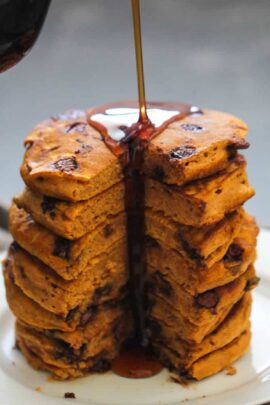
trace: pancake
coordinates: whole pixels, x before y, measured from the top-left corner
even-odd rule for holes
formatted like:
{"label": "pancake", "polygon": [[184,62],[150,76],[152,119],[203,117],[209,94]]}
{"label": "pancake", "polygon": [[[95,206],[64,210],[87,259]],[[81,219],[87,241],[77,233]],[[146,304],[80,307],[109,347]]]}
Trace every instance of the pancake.
{"label": "pancake", "polygon": [[75,203],[60,200],[42,195],[26,188],[22,194],[14,199],[18,206],[23,208],[32,215],[33,219],[58,235],[72,240],[77,239],[88,233],[93,231],[98,225],[106,223],[109,219],[124,211],[124,187],[123,183],[117,183],[105,192],[99,194],[88,200]]}
{"label": "pancake", "polygon": [[238,157],[238,159],[231,163],[227,170],[218,173],[210,177],[189,184],[183,187],[168,185],[152,179],[146,179],[145,184],[145,201],[146,207],[159,212],[178,223],[190,226],[199,227],[212,224],[223,219],[226,214],[233,211],[254,195],[254,191],[249,185],[246,172],[246,165],[245,161],[242,157]]}
{"label": "pancake", "polygon": [[192,259],[200,267],[204,266],[209,267],[222,258],[225,254],[233,240],[239,232],[241,224],[243,220],[243,211],[239,210],[225,216],[225,218],[217,223],[200,228],[196,228],[182,225],[171,220],[166,217],[159,212],[150,210],[146,210],[146,234],[150,239],[151,246],[151,239],[158,241],[158,243],[177,251],[188,259]]}
{"label": "pancake", "polygon": [[28,327],[18,322],[16,326],[16,340],[18,346],[26,357],[30,364],[36,368],[51,372],[54,377],[60,379],[65,379],[78,377],[90,372],[105,372],[110,366],[110,362],[118,353],[122,345],[129,336],[133,326],[125,320],[123,314],[119,313],[117,318],[116,315],[105,327],[100,328],[102,319],[98,319],[97,325],[99,329],[95,335],[89,333],[90,329],[88,326],[88,331],[81,330],[81,335],[84,336],[84,343],[80,346],[77,344],[67,343],[67,341],[72,341],[72,337],[65,340],[48,336],[41,332]]}
{"label": "pancake", "polygon": [[172,124],[158,136],[152,140],[149,146],[145,152],[145,162],[144,169],[147,175],[169,184],[181,185],[199,178],[206,177],[226,168],[230,164],[230,160],[234,157],[238,149],[246,149],[249,145],[245,140],[247,133],[247,127],[245,123],[239,119],[231,115],[222,112],[206,110],[202,110],[183,119]]}
{"label": "pancake", "polygon": [[78,327],[83,326],[92,321],[96,316],[99,311],[103,311],[106,308],[113,308],[119,305],[123,305],[126,306],[126,286],[122,287],[113,294],[102,296],[97,296],[93,303],[93,297],[91,300],[87,299],[78,306],[70,310],[66,317],[57,314],[49,311],[24,294],[22,290],[14,283],[13,275],[5,267],[4,275],[6,290],[6,296],[8,304],[15,317],[25,324],[37,329],[58,330],[65,332],[70,332],[75,331]]}
{"label": "pancake", "polygon": [[[150,321],[161,325],[164,333],[170,338],[170,336],[179,336],[183,340],[193,343],[200,343],[206,336],[212,332],[222,323],[233,307],[243,296],[245,292],[255,287],[258,281],[254,274],[254,269],[251,267],[245,274],[228,285],[214,290],[214,294],[208,294],[202,297],[198,296],[193,301],[194,306],[186,305],[186,311],[183,310],[184,304],[178,302],[177,309],[174,302],[159,295],[153,294],[149,298],[149,302],[148,317]],[[218,304],[215,296],[224,294],[223,300]],[[189,312],[191,307],[192,313]]]}
{"label": "pancake", "polygon": [[[156,280],[156,284],[152,283],[149,293],[150,302],[155,302],[155,310],[156,312],[160,306],[161,311],[165,306],[167,308],[167,312],[171,312],[176,318],[185,319],[197,326],[198,329],[207,325],[212,325],[216,320],[227,308],[231,309],[236,302],[242,297],[250,280],[255,279],[255,273],[254,269],[251,265],[246,272],[236,279],[229,283],[194,296],[190,294],[180,286],[170,284],[160,276]],[[183,329],[183,335],[186,333]],[[177,322],[175,327],[178,327]]]}
{"label": "pancake", "polygon": [[[197,264],[197,260],[188,259],[184,256],[174,249],[166,248],[164,242],[157,241],[156,239],[148,241],[146,251],[147,269],[149,281],[153,286],[163,284],[169,283],[168,290],[172,289],[177,285],[181,286],[191,294],[195,295],[216,287],[229,283],[243,274],[256,257],[256,239],[258,232],[257,226],[253,218],[245,213],[238,236],[234,239],[223,258],[208,268]],[[166,289],[164,285],[162,289]]]}
{"label": "pancake", "polygon": [[198,381],[215,374],[228,367],[246,353],[250,345],[251,333],[249,328],[241,334],[241,335],[225,346],[201,358],[193,363],[191,367],[186,369],[185,371],[175,368],[174,364],[177,364],[177,354],[166,348],[162,348],[163,362],[173,371],[185,377],[194,379]]}
{"label": "pancake", "polygon": [[114,298],[119,290],[128,282],[128,276],[126,268],[126,255],[125,244],[118,243],[109,251],[92,260],[89,264],[88,271],[83,273],[80,277],[75,280],[67,281],[61,278],[52,270],[37,259],[30,255],[16,244],[11,247],[5,265],[14,282],[23,292],[26,295],[45,309],[63,318],[67,317],[70,311],[84,303],[92,305]]}
{"label": "pancake", "polygon": [[71,111],[39,124],[27,137],[25,141],[26,150],[21,170],[21,174],[24,181],[30,188],[48,196],[71,201],[87,200],[111,187],[123,179],[122,169],[118,159],[105,145],[100,134],[87,123],[84,111]]}
{"label": "pancake", "polygon": [[177,355],[177,363],[173,363],[175,368],[184,372],[186,368],[190,368],[194,362],[210,353],[215,351],[225,346],[241,335],[246,330],[249,328],[249,319],[251,308],[252,299],[250,293],[246,293],[240,301],[236,303],[228,315],[215,331],[205,337],[201,343],[197,344],[190,344],[181,339],[178,335],[169,337],[163,334],[163,329],[161,325],[154,323],[149,325],[152,337],[152,342],[154,349],[156,345],[158,353],[162,353],[162,346],[166,347]]}
{"label": "pancake", "polygon": [[67,280],[71,280],[77,277],[88,269],[90,261],[104,252],[108,252],[115,243],[126,236],[126,217],[123,212],[115,217],[109,218],[107,222],[101,224],[91,232],[84,235],[82,238],[72,241],[58,236],[48,229],[34,221],[31,215],[22,208],[20,208],[13,202],[10,210],[9,223],[10,232],[18,244],[23,247],[26,251],[35,256],[50,267],[62,277]]}

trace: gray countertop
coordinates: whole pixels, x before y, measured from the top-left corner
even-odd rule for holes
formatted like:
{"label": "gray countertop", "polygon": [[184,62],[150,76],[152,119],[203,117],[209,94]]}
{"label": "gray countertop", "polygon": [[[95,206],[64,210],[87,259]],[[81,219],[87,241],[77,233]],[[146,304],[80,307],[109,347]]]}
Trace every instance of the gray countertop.
{"label": "gray countertop", "polygon": [[[270,81],[270,0],[141,0],[142,4],[144,49],[147,96],[153,100],[183,100],[200,106],[232,112],[245,120],[250,128],[250,141],[252,146],[246,154],[248,158],[250,179],[258,194],[248,205],[250,211],[255,214],[262,225],[270,226],[270,155],[269,119]],[[84,107],[115,100],[136,98],[136,81],[131,20],[130,19],[130,0],[53,0],[41,37],[27,58],[16,67],[0,76],[0,175],[1,187],[0,200],[8,204],[12,196],[23,187],[19,175],[19,166],[23,155],[22,141],[27,132],[39,121],[55,113],[73,107]]]}

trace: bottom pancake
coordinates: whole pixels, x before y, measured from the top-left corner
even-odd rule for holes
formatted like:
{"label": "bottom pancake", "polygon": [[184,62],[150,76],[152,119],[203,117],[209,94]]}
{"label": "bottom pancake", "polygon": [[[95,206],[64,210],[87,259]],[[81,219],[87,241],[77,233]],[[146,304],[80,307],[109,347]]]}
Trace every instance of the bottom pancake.
{"label": "bottom pancake", "polygon": [[64,379],[79,377],[91,372],[102,372],[107,370],[110,366],[110,361],[114,359],[118,354],[122,346],[130,337],[133,331],[133,324],[131,318],[125,309],[120,307],[115,309],[108,308],[99,313],[93,321],[84,328],[78,328],[75,332],[67,333],[34,329],[18,321],[16,325],[16,339],[18,348],[22,351],[29,363],[34,367],[51,373],[55,378]]}
{"label": "bottom pancake", "polygon": [[163,348],[162,356],[160,356],[166,366],[171,370],[184,377],[194,379],[198,381],[215,374],[228,367],[246,353],[250,344],[251,334],[250,327],[242,333],[242,334],[227,345],[201,358],[193,363],[190,368],[178,370],[176,366],[177,362],[177,354],[167,348]]}
{"label": "bottom pancake", "polygon": [[205,337],[201,343],[197,344],[190,344],[184,341],[178,336],[168,336],[168,331],[164,331],[161,324],[153,323],[149,325],[152,344],[154,349],[158,355],[163,353],[163,348],[167,349],[175,354],[174,366],[178,371],[182,370],[182,372],[189,368],[197,361],[201,358],[227,345],[243,333],[249,326],[249,319],[252,300],[251,293],[246,293],[242,299],[236,304],[225,319],[214,332]]}

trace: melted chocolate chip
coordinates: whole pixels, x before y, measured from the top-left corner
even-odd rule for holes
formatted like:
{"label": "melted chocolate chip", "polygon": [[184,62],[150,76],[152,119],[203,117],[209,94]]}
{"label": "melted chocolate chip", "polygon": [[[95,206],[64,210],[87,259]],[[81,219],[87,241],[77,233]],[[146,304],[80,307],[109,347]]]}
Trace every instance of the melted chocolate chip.
{"label": "melted chocolate chip", "polygon": [[196,152],[196,148],[193,146],[184,146],[173,149],[169,154],[170,158],[173,159],[181,159],[189,157],[195,154]]}
{"label": "melted chocolate chip", "polygon": [[196,302],[199,306],[210,309],[216,307],[219,301],[219,297],[216,291],[215,290],[211,290],[204,293],[200,294],[196,297]]}
{"label": "melted chocolate chip", "polygon": [[114,227],[113,229],[112,225],[108,224],[103,228],[103,233],[105,238],[106,238],[110,237],[113,233],[114,231]]}
{"label": "melted chocolate chip", "polygon": [[163,181],[165,176],[165,174],[163,168],[159,166],[156,166],[153,171],[152,176],[152,177],[158,181]]}
{"label": "melted chocolate chip", "polygon": [[43,214],[49,213],[53,211],[55,209],[56,205],[59,200],[56,199],[51,197],[44,196],[43,199],[43,201],[41,203],[41,207]]}
{"label": "melted chocolate chip", "polygon": [[244,250],[241,246],[236,243],[232,243],[229,248],[224,258],[224,260],[229,261],[239,261],[243,259],[243,256]]}
{"label": "melted chocolate chip", "polygon": [[68,173],[78,169],[79,166],[75,157],[70,157],[66,158],[62,158],[52,164],[58,170],[62,172],[66,172]]}
{"label": "melted chocolate chip", "polygon": [[70,251],[73,243],[73,241],[60,237],[56,237],[55,239],[53,252],[52,253],[53,255],[62,259],[68,260],[69,258]]}
{"label": "melted chocolate chip", "polygon": [[205,129],[203,127],[195,124],[183,123],[185,124],[181,124],[181,128],[182,128],[187,131],[195,132],[198,133],[196,132],[201,132]]}
{"label": "melted chocolate chip", "polygon": [[75,122],[62,129],[63,132],[68,133],[85,133],[88,126],[87,124],[80,122]]}
{"label": "melted chocolate chip", "polygon": [[67,399],[76,399],[76,397],[74,393],[70,392],[66,392],[64,395],[64,398]]}

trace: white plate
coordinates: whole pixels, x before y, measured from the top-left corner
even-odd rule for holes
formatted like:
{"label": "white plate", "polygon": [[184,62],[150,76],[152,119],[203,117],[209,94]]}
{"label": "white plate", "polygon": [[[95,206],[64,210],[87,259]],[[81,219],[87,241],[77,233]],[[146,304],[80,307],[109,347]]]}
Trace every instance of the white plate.
{"label": "white plate", "polygon": [[[260,285],[254,294],[254,304],[252,316],[253,322],[253,337],[251,350],[245,357],[236,363],[237,375],[229,376],[222,372],[199,383],[192,383],[186,388],[170,381],[169,374],[165,371],[149,379],[133,380],[122,378],[110,373],[103,375],[95,375],[69,382],[49,382],[47,373],[37,372],[29,367],[20,353],[13,349],[14,342],[13,327],[14,321],[7,308],[4,297],[4,291],[1,279],[0,288],[1,297],[0,304],[0,405],[55,405],[59,404],[112,405],[177,405],[187,402],[191,405],[250,405],[261,404],[270,400],[270,352],[269,348],[270,338],[270,256],[270,232],[262,230],[259,237],[259,252],[257,264],[258,273],[262,280]],[[75,392],[76,400],[62,398],[65,392]],[[36,391],[37,386],[41,388],[41,392]]]}

